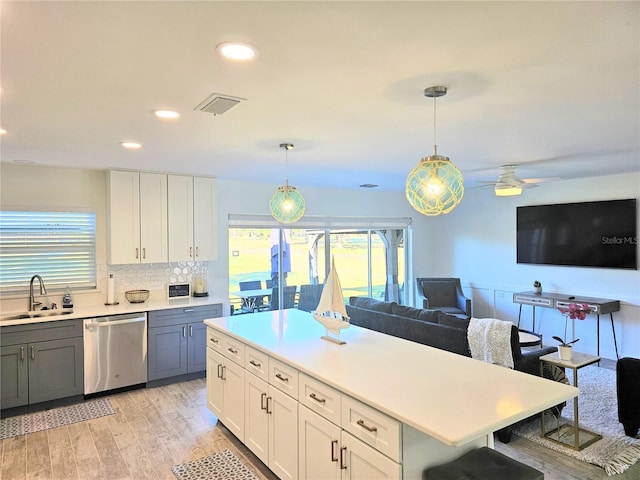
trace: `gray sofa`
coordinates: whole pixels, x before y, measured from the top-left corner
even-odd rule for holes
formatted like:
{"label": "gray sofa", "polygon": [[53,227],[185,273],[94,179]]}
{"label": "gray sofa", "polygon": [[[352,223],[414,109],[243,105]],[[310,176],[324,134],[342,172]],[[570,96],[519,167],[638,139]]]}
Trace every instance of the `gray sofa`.
{"label": "gray sofa", "polygon": [[[468,319],[464,319],[436,310],[427,310],[398,304],[394,302],[387,302],[367,297],[350,297],[347,312],[351,319],[351,324],[377,331],[462,355],[471,357],[467,336]],[[531,352],[523,352],[519,346],[518,328],[514,324],[511,334],[511,346],[515,369],[539,376],[539,357],[543,355],[557,351],[557,347],[547,347]]]}
{"label": "gray sofa", "polygon": [[[426,310],[397,304],[396,302],[387,302],[367,297],[350,297],[349,302],[346,308],[351,324],[401,338],[466,356],[471,357],[467,335],[468,319],[464,319],[436,310]],[[535,375],[540,375],[539,357],[557,351],[557,347],[547,347],[532,351],[523,352],[520,347],[517,327],[513,325],[511,333],[511,346],[515,369],[524,372]],[[508,427],[498,432],[498,438],[505,443],[509,441],[512,428]],[[557,406],[554,412],[559,415],[563,405]]]}

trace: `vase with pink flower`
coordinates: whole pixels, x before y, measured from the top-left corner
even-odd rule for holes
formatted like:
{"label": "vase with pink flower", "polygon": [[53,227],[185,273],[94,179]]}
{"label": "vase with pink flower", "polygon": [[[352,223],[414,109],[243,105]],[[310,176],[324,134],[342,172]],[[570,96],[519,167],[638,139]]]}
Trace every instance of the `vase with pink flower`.
{"label": "vase with pink flower", "polygon": [[579,339],[567,340],[567,332],[568,320],[584,320],[589,313],[592,313],[592,309],[586,303],[579,304],[575,303],[571,303],[566,307],[559,307],[559,310],[565,318],[564,338],[557,336],[552,336],[553,339],[557,340],[560,344],[558,348],[559,358],[562,360],[571,360],[572,356],[572,346],[579,341]]}

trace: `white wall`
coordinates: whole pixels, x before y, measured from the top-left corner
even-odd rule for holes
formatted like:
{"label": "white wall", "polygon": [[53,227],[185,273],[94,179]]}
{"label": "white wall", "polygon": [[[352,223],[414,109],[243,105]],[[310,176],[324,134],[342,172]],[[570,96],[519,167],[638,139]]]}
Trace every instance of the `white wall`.
{"label": "white wall", "polygon": [[[403,193],[364,189],[354,190],[322,189],[298,186],[305,197],[307,205],[306,215],[343,216],[413,217],[413,277],[428,276],[456,276],[461,278],[466,292],[473,300],[474,316],[492,316],[517,321],[519,307],[511,301],[513,292],[530,290],[533,280],[540,279],[546,291],[622,300],[622,311],[614,314],[619,351],[623,355],[640,357],[640,271],[520,265],[515,262],[515,206],[522,205],[640,197],[640,173],[581,180],[548,183],[524,192],[522,196],[497,198],[491,188],[467,190],[461,204],[449,214],[437,217],[427,217],[417,214],[408,204]],[[98,227],[98,263],[105,262],[106,242],[105,227],[106,179],[104,171],[21,166],[1,164],[0,208],[29,207],[89,208],[96,212]],[[219,260],[208,263],[210,294],[221,297],[228,296],[228,254],[227,219],[229,214],[269,214],[268,202],[277,185],[252,184],[218,180]],[[562,335],[563,319],[559,313],[550,309],[537,309],[537,319],[546,342],[551,344],[550,335]],[[575,335],[581,339],[575,350],[595,353],[596,333],[595,316],[590,316],[585,322],[577,322]],[[608,358],[615,358],[608,317],[601,319],[601,354]],[[530,327],[531,309],[524,306],[522,327]]]}
{"label": "white wall", "polygon": [[[508,197],[496,197],[491,188],[467,189],[461,204],[449,214],[434,218],[414,217],[414,276],[455,276],[461,278],[465,292],[473,301],[473,314],[478,317],[493,316],[518,322],[518,305],[512,302],[513,292],[532,290],[532,281],[541,280],[545,291],[572,295],[621,300],[621,312],[614,314],[619,354],[640,357],[640,271],[570,267],[516,265],[515,237],[516,233],[516,206],[526,205],[640,197],[640,175],[636,173],[579,180],[551,182],[523,192],[522,196]],[[563,336],[564,319],[557,310],[538,308],[536,312],[536,330],[540,327],[546,343],[555,344],[550,335]],[[576,337],[582,339],[575,346],[575,350],[596,354],[596,317],[592,314],[586,321],[576,322]],[[609,315],[601,317],[601,354],[608,358],[615,358]],[[531,328],[531,307],[523,307],[522,327]],[[417,259],[421,241],[427,242],[424,255],[430,257]]]}

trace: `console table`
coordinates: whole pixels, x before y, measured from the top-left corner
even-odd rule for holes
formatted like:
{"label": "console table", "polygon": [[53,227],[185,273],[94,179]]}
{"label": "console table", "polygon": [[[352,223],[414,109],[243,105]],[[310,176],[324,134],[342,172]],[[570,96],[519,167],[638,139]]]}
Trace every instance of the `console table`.
{"label": "console table", "polygon": [[521,314],[523,305],[532,305],[532,331],[535,332],[535,307],[553,308],[557,309],[562,308],[567,308],[571,303],[582,304],[587,304],[593,313],[597,315],[597,355],[600,356],[600,315],[609,314],[610,318],[616,355],[616,358],[619,359],[615,329],[613,318],[613,313],[620,310],[620,301],[607,299],[587,297],[578,297],[562,293],[538,293],[531,291],[526,292],[513,293],[513,302],[520,304],[518,319],[518,328],[520,325]]}

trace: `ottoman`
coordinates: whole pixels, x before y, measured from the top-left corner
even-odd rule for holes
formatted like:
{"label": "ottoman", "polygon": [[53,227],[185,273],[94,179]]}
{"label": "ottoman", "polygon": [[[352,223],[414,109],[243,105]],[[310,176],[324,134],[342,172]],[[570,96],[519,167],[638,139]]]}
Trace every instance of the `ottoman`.
{"label": "ottoman", "polygon": [[544,474],[536,469],[515,460],[487,447],[482,447],[465,454],[451,462],[426,469],[423,474],[423,480],[544,480]]}

